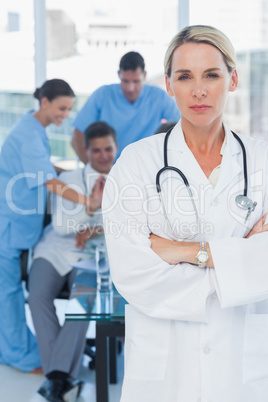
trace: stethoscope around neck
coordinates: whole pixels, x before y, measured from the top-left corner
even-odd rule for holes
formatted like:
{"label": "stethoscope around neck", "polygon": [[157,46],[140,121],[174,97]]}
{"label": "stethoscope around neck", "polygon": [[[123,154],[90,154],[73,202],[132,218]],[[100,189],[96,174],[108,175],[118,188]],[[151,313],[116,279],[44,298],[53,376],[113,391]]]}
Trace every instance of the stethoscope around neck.
{"label": "stethoscope around neck", "polygon": [[[179,240],[189,240],[195,238],[200,232],[200,221],[197,210],[192,191],[187,178],[181,170],[175,167],[168,164],[168,154],[167,149],[169,137],[173,129],[174,128],[170,128],[167,132],[164,139],[164,167],[160,169],[156,175],[156,187],[162,206],[165,218],[173,235]],[[198,230],[197,233],[189,235],[185,237],[178,237],[174,232],[168,218],[163,200],[160,182],[160,178],[162,174],[167,171],[173,171],[180,175],[186,187],[190,197],[194,210]],[[232,131],[233,136],[239,143],[241,147],[243,156],[244,187],[243,195],[236,195],[235,201],[238,207],[248,212],[244,221],[246,222],[250,215],[255,209],[257,202],[254,202],[247,196],[248,188],[247,157],[245,147],[242,141],[238,135]]]}

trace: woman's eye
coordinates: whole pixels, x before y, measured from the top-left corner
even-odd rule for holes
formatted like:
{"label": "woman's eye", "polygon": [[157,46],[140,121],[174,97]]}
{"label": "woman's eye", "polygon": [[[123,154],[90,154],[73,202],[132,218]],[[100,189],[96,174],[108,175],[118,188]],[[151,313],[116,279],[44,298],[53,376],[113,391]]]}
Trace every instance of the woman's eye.
{"label": "woman's eye", "polygon": [[188,75],[183,75],[178,78],[180,80],[186,80],[190,78]]}
{"label": "woman's eye", "polygon": [[218,78],[219,77],[218,74],[215,74],[211,73],[207,75],[207,77],[213,79],[214,78]]}

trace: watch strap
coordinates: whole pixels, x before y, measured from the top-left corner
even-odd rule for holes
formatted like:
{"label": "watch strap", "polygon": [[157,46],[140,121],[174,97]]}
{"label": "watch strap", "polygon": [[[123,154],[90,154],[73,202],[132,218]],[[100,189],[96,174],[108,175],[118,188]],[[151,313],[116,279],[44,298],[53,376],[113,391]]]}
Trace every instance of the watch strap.
{"label": "watch strap", "polygon": [[[204,241],[200,241],[200,249],[196,257],[196,258],[198,262],[198,266],[199,268],[203,268],[206,267],[206,264],[208,260],[208,256],[206,242]],[[201,255],[206,255],[206,257],[205,261],[201,261],[199,257]]]}

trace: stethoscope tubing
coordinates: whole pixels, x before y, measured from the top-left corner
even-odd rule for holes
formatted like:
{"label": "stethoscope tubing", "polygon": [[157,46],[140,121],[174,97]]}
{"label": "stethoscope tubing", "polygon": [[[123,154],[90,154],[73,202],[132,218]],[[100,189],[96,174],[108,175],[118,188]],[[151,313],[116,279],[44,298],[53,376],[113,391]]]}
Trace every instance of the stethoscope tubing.
{"label": "stethoscope tubing", "polygon": [[[187,178],[181,170],[175,167],[168,164],[168,151],[167,153],[168,140],[173,128],[172,128],[167,131],[164,140],[164,147],[163,151],[164,155],[164,166],[157,172],[156,177],[156,187],[162,206],[165,218],[168,223],[170,229],[173,236],[177,238],[178,240],[182,240],[182,238],[177,237],[174,233],[171,225],[168,218],[164,203],[162,197],[161,187],[160,182],[160,177],[162,173],[169,170],[175,172],[180,175],[187,189],[191,199],[196,217],[197,226],[200,228],[200,220],[198,214],[196,205],[194,201],[192,192]],[[232,131],[231,131],[234,137],[240,145],[242,150],[243,162],[244,183],[244,187],[243,196],[239,194],[236,198],[236,203],[239,207],[248,211],[245,221],[246,222],[250,215],[253,210],[254,212],[257,202],[253,202],[247,197],[248,185],[247,160],[246,152],[245,147],[242,141],[238,135]],[[194,238],[197,234],[185,237],[184,239],[190,239]]]}
{"label": "stethoscope tubing", "polygon": [[238,141],[241,147],[243,155],[243,163],[244,181],[244,190],[243,194],[245,197],[247,196],[248,182],[247,163],[247,159],[245,147],[242,141],[238,135],[232,131],[231,131],[236,140]]}
{"label": "stethoscope tubing", "polygon": [[[164,167],[159,170],[156,175],[156,188],[158,193],[161,193],[160,177],[163,172],[168,170],[172,170],[179,174],[183,180],[186,187],[190,189],[190,186],[188,180],[184,174],[181,170],[173,166],[169,166],[168,163],[168,154],[167,150],[168,140],[173,128],[172,128],[167,131],[167,132],[165,136],[164,143]],[[232,131],[231,131],[234,137],[239,143],[241,147],[243,156],[243,161],[244,183],[244,190],[243,194],[246,198],[247,195],[248,185],[247,162],[247,159],[245,147],[242,141],[238,135]]]}

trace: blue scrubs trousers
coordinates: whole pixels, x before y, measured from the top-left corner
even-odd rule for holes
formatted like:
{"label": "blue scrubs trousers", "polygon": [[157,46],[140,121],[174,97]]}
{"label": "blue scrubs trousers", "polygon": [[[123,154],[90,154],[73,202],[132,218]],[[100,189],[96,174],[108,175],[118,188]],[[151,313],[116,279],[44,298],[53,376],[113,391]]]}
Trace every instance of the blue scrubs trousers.
{"label": "blue scrubs trousers", "polygon": [[4,247],[0,247],[0,363],[12,366],[22,371],[29,372],[41,365],[36,339],[26,324],[25,309],[25,302],[21,280],[20,256],[21,250]]}

